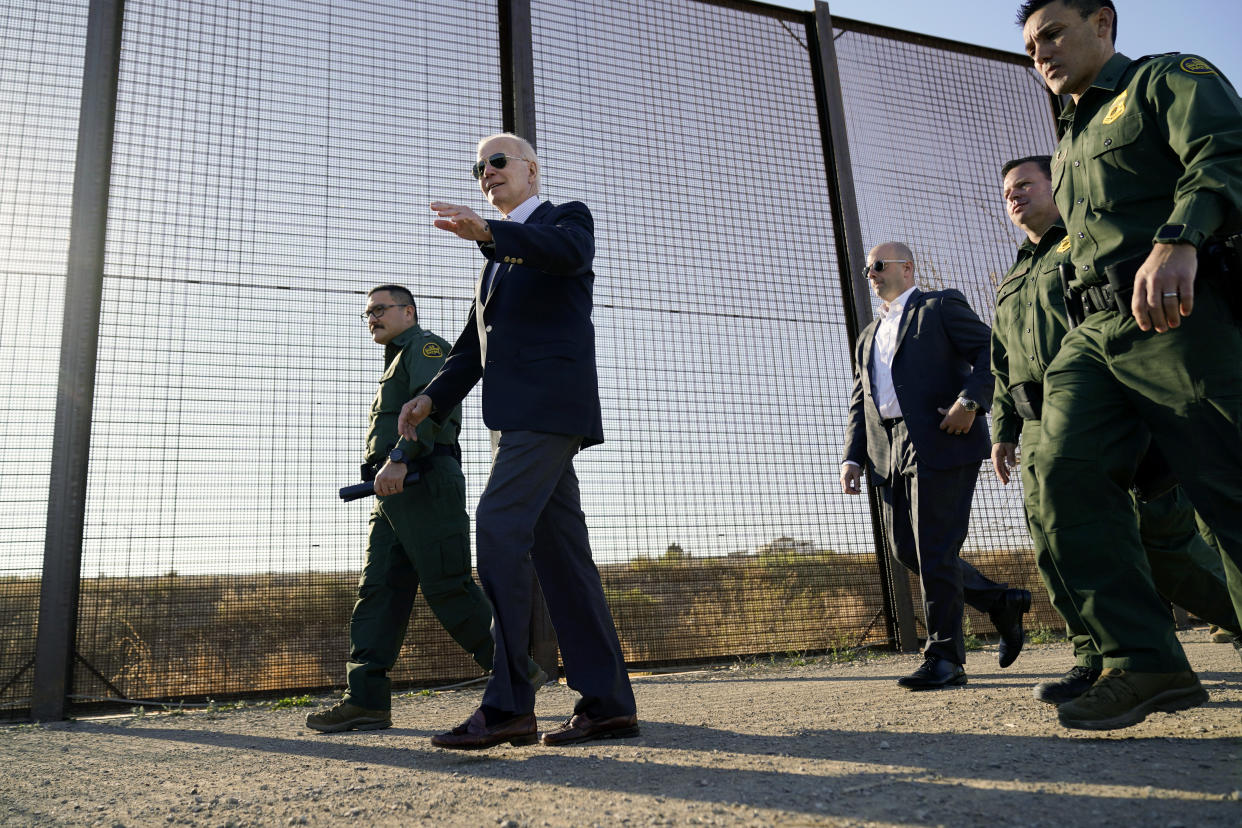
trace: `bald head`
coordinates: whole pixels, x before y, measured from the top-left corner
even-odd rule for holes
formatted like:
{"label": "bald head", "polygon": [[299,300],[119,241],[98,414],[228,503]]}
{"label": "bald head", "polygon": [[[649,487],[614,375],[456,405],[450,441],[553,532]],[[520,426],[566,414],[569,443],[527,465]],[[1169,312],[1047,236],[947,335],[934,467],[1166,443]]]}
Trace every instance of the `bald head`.
{"label": "bald head", "polygon": [[914,257],[909,247],[902,242],[888,241],[875,246],[869,253],[867,262],[868,266],[867,274],[877,295],[885,302],[892,301],[914,285]]}
{"label": "bald head", "polygon": [[894,241],[887,241],[876,246],[871,252],[873,256],[881,254],[883,258],[892,259],[900,259],[908,261],[912,264],[914,259],[912,251],[905,243]]}

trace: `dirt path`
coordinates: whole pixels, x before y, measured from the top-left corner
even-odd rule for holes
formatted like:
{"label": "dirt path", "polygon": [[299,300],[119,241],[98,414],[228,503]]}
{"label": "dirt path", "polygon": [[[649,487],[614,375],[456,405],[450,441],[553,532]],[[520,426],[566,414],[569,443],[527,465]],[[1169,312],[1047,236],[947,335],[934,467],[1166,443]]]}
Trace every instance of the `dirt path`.
{"label": "dirt path", "polygon": [[[588,826],[593,825],[1047,825],[1242,826],[1242,663],[1231,646],[1209,644],[1201,628],[1182,634],[1188,653],[1212,697],[1207,706],[1175,715],[1156,714],[1140,726],[1099,736],[1061,730],[1051,709],[1030,697],[1032,683],[1068,669],[1067,645],[1031,646],[1009,670],[997,669],[994,646],[969,654],[967,688],[914,695],[893,683],[917,664],[915,656],[887,656],[844,664],[787,662],[634,679],[644,733],[637,739],[555,749],[506,747],[469,755],[433,749],[427,737],[462,721],[478,703],[480,689],[400,697],[394,706],[394,728],[384,731],[323,736],[303,728],[305,710],[259,707],[178,715],[152,714],[0,728],[0,823],[7,825],[205,825],[209,826],[336,825]],[[546,727],[569,715],[575,695],[562,685],[540,691],[537,711]]]}

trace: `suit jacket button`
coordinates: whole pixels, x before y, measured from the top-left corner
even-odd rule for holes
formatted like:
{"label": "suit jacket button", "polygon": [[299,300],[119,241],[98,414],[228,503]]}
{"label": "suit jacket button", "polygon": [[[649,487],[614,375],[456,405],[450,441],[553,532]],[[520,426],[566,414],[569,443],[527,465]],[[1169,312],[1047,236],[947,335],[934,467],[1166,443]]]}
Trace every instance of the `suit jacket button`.
{"label": "suit jacket button", "polygon": [[491,333],[492,329],[492,325],[487,325],[485,328],[485,332]]}

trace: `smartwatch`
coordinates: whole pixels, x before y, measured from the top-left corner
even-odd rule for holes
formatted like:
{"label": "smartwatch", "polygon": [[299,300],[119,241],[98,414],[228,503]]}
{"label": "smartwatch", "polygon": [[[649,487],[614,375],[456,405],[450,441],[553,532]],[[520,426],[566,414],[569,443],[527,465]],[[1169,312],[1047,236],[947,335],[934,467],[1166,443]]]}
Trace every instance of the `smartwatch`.
{"label": "smartwatch", "polygon": [[1183,224],[1167,224],[1159,228],[1153,240],[1154,243],[1183,243],[1190,244],[1196,247],[1200,246],[1206,238],[1205,234],[1201,231]]}

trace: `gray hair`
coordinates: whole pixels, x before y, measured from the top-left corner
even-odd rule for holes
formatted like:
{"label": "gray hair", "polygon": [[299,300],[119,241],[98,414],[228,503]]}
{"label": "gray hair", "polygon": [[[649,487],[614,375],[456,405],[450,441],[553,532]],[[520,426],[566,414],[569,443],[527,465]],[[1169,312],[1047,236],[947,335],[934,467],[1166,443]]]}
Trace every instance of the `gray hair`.
{"label": "gray hair", "polygon": [[487,136],[479,140],[477,149],[481,149],[486,144],[496,139],[504,138],[516,142],[519,146],[523,157],[535,163],[536,176],[535,181],[536,193],[541,187],[542,165],[532,144],[524,138],[513,133],[502,132]]}

